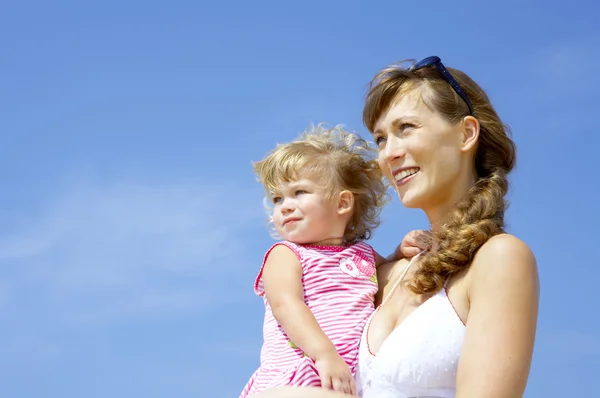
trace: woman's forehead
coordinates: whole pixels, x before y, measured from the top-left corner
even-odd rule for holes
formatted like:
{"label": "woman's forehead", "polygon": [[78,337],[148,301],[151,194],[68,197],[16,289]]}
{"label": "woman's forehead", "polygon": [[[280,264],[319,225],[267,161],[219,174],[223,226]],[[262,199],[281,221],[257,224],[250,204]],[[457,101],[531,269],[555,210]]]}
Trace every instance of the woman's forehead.
{"label": "woman's forehead", "polygon": [[432,116],[434,112],[425,100],[426,92],[420,89],[416,89],[398,97],[378,119],[374,129],[374,135],[383,130],[388,130],[406,122],[413,121]]}

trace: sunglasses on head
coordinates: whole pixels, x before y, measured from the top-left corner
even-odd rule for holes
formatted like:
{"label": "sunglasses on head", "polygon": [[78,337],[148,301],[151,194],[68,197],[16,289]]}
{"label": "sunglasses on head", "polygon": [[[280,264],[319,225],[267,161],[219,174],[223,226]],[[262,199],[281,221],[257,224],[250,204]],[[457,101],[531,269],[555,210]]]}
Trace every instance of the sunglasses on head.
{"label": "sunglasses on head", "polygon": [[473,110],[472,105],[468,97],[458,83],[451,74],[442,63],[440,58],[436,56],[432,56],[424,59],[418,62],[411,67],[411,70],[414,71],[431,66],[435,67],[442,76],[447,83],[449,83],[454,90],[464,101],[468,106],[470,115],[473,115]]}

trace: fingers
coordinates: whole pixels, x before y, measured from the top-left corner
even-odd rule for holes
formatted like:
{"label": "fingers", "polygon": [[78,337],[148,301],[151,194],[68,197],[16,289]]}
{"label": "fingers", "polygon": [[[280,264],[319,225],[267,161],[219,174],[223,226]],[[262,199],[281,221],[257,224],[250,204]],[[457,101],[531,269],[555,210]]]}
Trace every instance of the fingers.
{"label": "fingers", "polygon": [[334,377],[332,380],[333,390],[335,391],[342,392],[349,395],[354,395],[355,387],[353,377],[352,379],[351,375],[348,377],[341,378],[339,377]]}
{"label": "fingers", "polygon": [[410,232],[406,235],[401,243],[397,249],[400,258],[401,257],[408,258],[416,255],[422,251],[430,249],[431,239],[431,232],[423,230],[415,230]]}
{"label": "fingers", "polygon": [[417,246],[419,247],[423,245],[425,241],[427,241],[430,235],[430,231],[420,230],[415,230],[408,233],[402,243],[405,245],[413,246]]}
{"label": "fingers", "polygon": [[425,232],[424,230],[415,230],[411,231],[407,234],[407,238],[416,239],[417,237]]}
{"label": "fingers", "polygon": [[344,383],[341,379],[336,377],[337,378],[333,378],[332,382],[333,386],[333,390],[340,392],[344,392]]}
{"label": "fingers", "polygon": [[336,352],[336,355],[330,356],[326,356],[316,361],[315,364],[321,380],[321,386],[325,389],[332,390],[343,393],[347,395],[351,395],[355,394],[356,388],[354,379],[349,367],[342,357]]}
{"label": "fingers", "polygon": [[402,253],[405,258],[410,258],[417,255],[418,254],[422,251],[422,249],[418,247],[410,246],[411,247],[406,247],[402,248]]}
{"label": "fingers", "polygon": [[[424,245],[428,246],[431,244],[431,240],[433,237],[432,231],[430,230],[419,230],[417,231],[413,231],[417,234],[414,235],[415,243],[420,246]],[[430,247],[422,247],[426,249]]]}
{"label": "fingers", "polygon": [[321,384],[323,388],[328,389],[332,389],[333,387],[331,376],[330,378],[329,375],[325,375],[321,377]]}

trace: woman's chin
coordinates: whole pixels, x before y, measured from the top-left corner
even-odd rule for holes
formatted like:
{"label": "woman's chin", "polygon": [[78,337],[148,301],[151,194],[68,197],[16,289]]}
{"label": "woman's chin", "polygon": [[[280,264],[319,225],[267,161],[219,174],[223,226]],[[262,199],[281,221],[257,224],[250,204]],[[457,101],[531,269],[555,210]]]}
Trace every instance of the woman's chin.
{"label": "woman's chin", "polygon": [[401,202],[404,207],[413,209],[416,208],[420,208],[420,204],[421,202],[418,197],[413,196],[409,193],[404,193],[402,194],[398,193],[398,196]]}

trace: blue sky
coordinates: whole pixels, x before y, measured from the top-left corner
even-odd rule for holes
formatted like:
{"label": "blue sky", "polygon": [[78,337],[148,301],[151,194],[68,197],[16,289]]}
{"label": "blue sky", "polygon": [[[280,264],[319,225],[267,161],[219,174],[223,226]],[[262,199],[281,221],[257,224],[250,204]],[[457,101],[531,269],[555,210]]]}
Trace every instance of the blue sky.
{"label": "blue sky", "polygon": [[[439,55],[446,64],[465,70],[486,89],[505,122],[511,126],[518,149],[518,166],[512,176],[511,207],[508,213],[509,230],[531,245],[538,259],[542,288],[538,338],[526,397],[588,396],[596,391],[597,370],[600,366],[600,326],[597,289],[600,273],[594,249],[598,237],[600,185],[595,161],[600,143],[595,119],[600,108],[600,49],[599,6],[591,1],[507,1],[484,4],[480,2],[316,1],[284,2],[105,1],[86,4],[61,1],[5,1],[0,16],[0,179],[3,188],[0,201],[0,396],[9,398],[148,397],[236,397],[258,363],[263,309],[261,300],[253,294],[252,285],[263,254],[272,242],[265,228],[261,192],[249,165],[278,142],[288,141],[312,123],[342,124],[366,136],[360,117],[367,82],[378,69],[397,60]],[[379,252],[389,253],[408,230],[428,227],[421,212],[405,210],[397,201],[384,210],[384,222],[371,242]]]}

